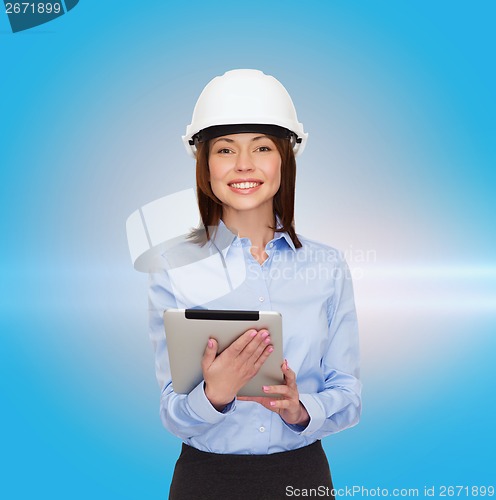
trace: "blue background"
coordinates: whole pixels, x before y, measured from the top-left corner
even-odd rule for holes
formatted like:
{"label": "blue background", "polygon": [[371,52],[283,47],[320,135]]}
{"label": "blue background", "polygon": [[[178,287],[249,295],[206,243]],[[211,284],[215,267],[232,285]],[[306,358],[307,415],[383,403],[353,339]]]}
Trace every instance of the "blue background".
{"label": "blue background", "polygon": [[397,1],[103,2],[84,0],[65,16],[26,32],[12,34],[6,15],[0,13],[1,313],[0,390],[1,468],[0,495],[4,498],[165,498],[180,443],[160,426],[152,347],[147,336],[147,277],[133,270],[127,249],[125,220],[135,209],[155,199],[194,185],[194,166],[180,142],[200,91],[211,78],[233,68],[258,68],[284,83],[310,136],[307,149],[299,160],[296,230],[347,251],[353,271],[361,331],[364,408],[360,425],[324,440],[336,487],[419,488],[421,496],[425,485],[495,485],[496,270],[495,245],[496,128],[495,5],[493,1]]}

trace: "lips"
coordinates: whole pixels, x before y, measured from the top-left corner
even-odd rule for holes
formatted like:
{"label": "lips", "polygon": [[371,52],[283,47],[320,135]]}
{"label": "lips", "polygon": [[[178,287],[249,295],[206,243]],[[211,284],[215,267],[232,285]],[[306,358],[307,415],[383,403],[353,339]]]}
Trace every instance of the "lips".
{"label": "lips", "polygon": [[238,190],[246,190],[253,189],[259,187],[259,186],[264,183],[260,180],[256,179],[236,179],[236,180],[229,182],[228,185],[232,188]]}
{"label": "lips", "polygon": [[245,189],[252,188],[256,187],[260,185],[259,183],[251,182],[244,182],[242,183],[231,183],[230,186],[233,187],[237,189]]}

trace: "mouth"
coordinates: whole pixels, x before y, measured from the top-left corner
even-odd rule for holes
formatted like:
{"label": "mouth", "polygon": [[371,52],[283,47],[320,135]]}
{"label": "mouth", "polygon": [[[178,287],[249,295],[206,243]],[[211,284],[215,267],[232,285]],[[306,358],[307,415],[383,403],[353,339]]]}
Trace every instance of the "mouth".
{"label": "mouth", "polygon": [[233,188],[237,190],[244,190],[253,189],[259,187],[262,183],[263,182],[255,181],[245,181],[241,182],[232,182],[228,184],[231,188]]}

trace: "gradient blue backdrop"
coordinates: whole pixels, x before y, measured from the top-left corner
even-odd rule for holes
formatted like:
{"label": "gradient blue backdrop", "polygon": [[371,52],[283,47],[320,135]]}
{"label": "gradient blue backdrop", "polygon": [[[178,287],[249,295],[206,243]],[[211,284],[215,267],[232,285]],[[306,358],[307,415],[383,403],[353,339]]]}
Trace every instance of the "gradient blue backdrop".
{"label": "gradient blue backdrop", "polygon": [[200,91],[211,78],[233,68],[257,68],[277,77],[289,89],[310,138],[299,163],[296,223],[299,231],[345,250],[354,271],[363,358],[364,408],[360,426],[324,440],[336,486],[422,488],[433,485],[495,485],[496,263],[495,251],[496,123],[494,1],[399,1],[104,2],[82,0],[74,10],[54,21],[23,33],[11,34],[6,14],[0,12],[1,314],[0,360],[1,498],[165,498],[180,442],[162,429],[158,415],[159,393],[147,330],[146,276],[133,270],[127,249],[124,221],[133,210],[161,196],[194,186],[193,164],[180,141]]}

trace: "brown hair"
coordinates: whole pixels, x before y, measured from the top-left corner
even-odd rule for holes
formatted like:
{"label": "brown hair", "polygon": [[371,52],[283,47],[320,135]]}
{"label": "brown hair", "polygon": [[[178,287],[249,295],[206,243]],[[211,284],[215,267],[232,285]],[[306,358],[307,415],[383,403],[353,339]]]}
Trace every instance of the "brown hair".
{"label": "brown hair", "polygon": [[[290,140],[267,135],[274,142],[281,157],[281,183],[278,191],[274,196],[273,202],[274,218],[278,222],[277,227],[270,228],[276,231],[288,233],[296,248],[300,248],[302,245],[296,234],[294,226],[294,208],[296,173],[296,163],[292,145]],[[197,243],[204,243],[213,236],[208,229],[218,225],[222,216],[222,203],[213,193],[209,180],[209,167],[208,163],[209,151],[209,141],[197,143],[196,167],[197,196],[202,228],[193,230],[189,237]]]}

